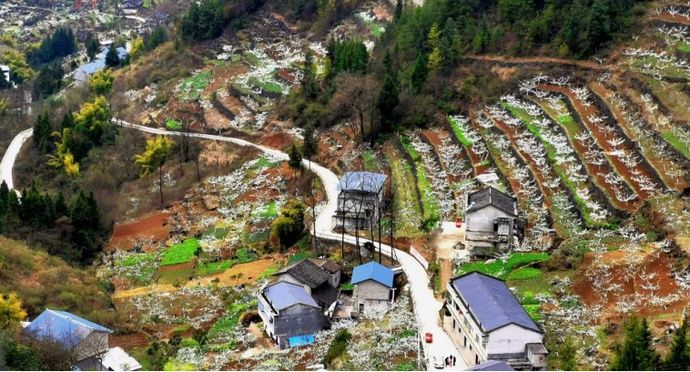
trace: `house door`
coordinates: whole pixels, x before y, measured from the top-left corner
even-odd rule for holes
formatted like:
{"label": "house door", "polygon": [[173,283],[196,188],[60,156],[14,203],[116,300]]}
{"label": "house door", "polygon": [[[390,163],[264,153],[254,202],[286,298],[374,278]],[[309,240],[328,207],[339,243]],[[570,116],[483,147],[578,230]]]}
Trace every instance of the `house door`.
{"label": "house door", "polygon": [[361,303],[359,305],[359,312],[360,314],[363,313],[364,309],[364,305],[365,304]]}

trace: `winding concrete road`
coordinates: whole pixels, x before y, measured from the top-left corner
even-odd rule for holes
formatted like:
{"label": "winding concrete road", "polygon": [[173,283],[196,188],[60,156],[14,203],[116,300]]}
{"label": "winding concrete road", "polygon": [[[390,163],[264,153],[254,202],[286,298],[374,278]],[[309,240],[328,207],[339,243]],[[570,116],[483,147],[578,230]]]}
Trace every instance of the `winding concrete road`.
{"label": "winding concrete road", "polygon": [[[406,252],[395,249],[395,253],[400,264],[407,277],[418,323],[419,334],[423,336],[427,332],[431,332],[433,336],[433,342],[429,344],[423,343],[428,369],[434,368],[431,358],[436,356],[442,359],[450,355],[457,356],[457,365],[452,369],[459,370],[467,368],[461,355],[454,345],[451,339],[439,325],[439,315],[442,303],[435,298],[432,290],[429,286],[429,277],[426,270],[416,259]],[[321,180],[327,193],[327,203],[317,215],[316,224],[316,234],[319,238],[340,241],[342,235],[332,232],[332,217],[335,213],[337,206],[337,187],[339,179],[332,171],[314,162],[304,159],[303,165],[312,170]],[[17,135],[12,142],[2,160],[0,170],[2,178],[12,188],[12,168],[21,147],[32,135],[32,129],[28,129]],[[253,147],[277,159],[288,160],[289,155],[280,151],[241,139],[210,134],[190,133],[190,137],[195,138],[227,142],[246,147]],[[183,133],[163,129],[147,127],[127,122],[123,120],[113,119],[113,123],[122,127],[129,128],[156,135],[175,136]],[[394,248],[382,243],[381,247],[382,253],[390,257]],[[344,239],[347,243],[355,244],[356,240],[355,236],[345,235]],[[368,240],[360,238],[360,244]]]}

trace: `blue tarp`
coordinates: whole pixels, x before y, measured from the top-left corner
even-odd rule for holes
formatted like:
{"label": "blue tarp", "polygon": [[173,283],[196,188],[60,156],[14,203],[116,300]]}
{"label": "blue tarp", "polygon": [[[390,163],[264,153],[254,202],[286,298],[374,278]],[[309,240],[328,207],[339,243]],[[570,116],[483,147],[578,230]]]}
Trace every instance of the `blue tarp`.
{"label": "blue tarp", "polygon": [[288,338],[289,346],[291,347],[295,347],[309,345],[314,343],[315,341],[315,336],[313,335],[305,335],[301,336],[296,336],[290,337]]}

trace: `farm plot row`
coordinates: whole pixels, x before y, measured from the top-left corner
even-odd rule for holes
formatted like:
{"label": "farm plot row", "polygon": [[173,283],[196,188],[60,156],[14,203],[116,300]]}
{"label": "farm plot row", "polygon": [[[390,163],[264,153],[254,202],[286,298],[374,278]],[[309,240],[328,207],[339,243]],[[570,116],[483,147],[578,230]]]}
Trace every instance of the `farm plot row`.
{"label": "farm plot row", "polygon": [[[632,189],[641,202],[659,195],[665,188],[656,172],[634,146],[630,140],[620,128],[603,102],[586,88],[541,83],[536,86],[538,90],[565,96],[577,115],[579,121],[605,156],[604,157],[615,171]],[[625,200],[619,198],[620,202]]]}
{"label": "farm plot row", "polygon": [[584,166],[575,153],[568,140],[559,127],[550,120],[545,118],[542,112],[536,105],[522,101],[512,96],[504,96],[501,105],[504,109],[508,110],[513,117],[509,117],[507,112],[498,109],[494,110],[494,116],[500,119],[497,123],[508,123],[507,131],[517,138],[517,145],[532,161],[545,177],[553,177],[554,175],[546,172],[553,172],[565,188],[553,186],[554,180],[543,180],[548,189],[547,194],[553,189],[568,192],[584,222],[587,227],[608,227],[615,221],[612,208],[605,198],[592,197],[592,193],[600,193],[599,189],[594,186],[584,170]]}
{"label": "farm plot row", "polygon": [[552,222],[558,233],[564,236],[569,236],[573,232],[581,230],[581,226],[567,199],[556,196],[548,203],[554,208],[548,208],[545,198],[533,172],[527,165],[524,159],[518,154],[505,134],[497,128],[491,119],[484,112],[470,112],[472,120],[466,122],[471,125],[466,128],[479,136],[474,139],[473,146],[486,146],[498,170],[507,180],[513,192],[517,197],[520,208],[526,213],[529,227],[523,246],[527,249],[548,249],[553,244],[553,235]]}

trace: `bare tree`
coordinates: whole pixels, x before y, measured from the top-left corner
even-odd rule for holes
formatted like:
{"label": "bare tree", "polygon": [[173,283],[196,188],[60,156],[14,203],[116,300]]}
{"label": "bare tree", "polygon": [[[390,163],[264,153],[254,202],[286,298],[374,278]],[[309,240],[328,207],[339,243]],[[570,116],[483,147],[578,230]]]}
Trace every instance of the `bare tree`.
{"label": "bare tree", "polygon": [[[365,127],[365,116],[371,116],[374,106],[376,90],[376,81],[371,75],[349,74],[340,74],[335,81],[338,89],[331,101],[335,112],[342,111],[348,112],[356,118],[356,124],[352,125],[359,125],[359,129],[361,140],[364,143]],[[355,130],[353,126],[353,134],[356,136]]]}

